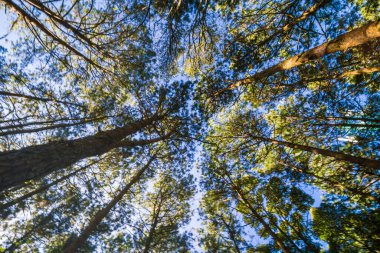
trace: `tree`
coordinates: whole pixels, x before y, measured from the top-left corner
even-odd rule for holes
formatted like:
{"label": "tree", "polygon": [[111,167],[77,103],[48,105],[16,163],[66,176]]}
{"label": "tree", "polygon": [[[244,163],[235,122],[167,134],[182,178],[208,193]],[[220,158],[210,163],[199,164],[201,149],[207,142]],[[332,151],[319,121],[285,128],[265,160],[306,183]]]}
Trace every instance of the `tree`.
{"label": "tree", "polygon": [[47,175],[53,171],[64,168],[84,158],[102,154],[113,148],[119,147],[123,145],[122,140],[127,136],[133,134],[147,126],[164,117],[160,115],[155,115],[150,118],[120,128],[99,133],[95,135],[75,140],[63,141],[28,147],[17,151],[10,151],[0,154],[1,166],[2,190],[18,185],[28,180],[40,178]]}

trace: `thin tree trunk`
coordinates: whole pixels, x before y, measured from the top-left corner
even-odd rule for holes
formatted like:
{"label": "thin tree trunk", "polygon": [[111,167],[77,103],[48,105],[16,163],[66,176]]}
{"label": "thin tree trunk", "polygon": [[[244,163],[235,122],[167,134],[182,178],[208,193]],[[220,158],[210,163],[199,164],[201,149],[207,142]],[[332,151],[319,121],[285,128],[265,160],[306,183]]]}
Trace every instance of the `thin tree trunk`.
{"label": "thin tree trunk", "polygon": [[362,74],[370,74],[375,72],[379,72],[380,71],[380,67],[376,66],[372,67],[369,67],[356,70],[348,71],[339,75],[339,77],[343,77],[354,76]]}
{"label": "thin tree trunk", "polygon": [[9,92],[8,91],[0,90],[0,95],[2,95],[12,97],[17,97],[22,98],[39,101],[46,102],[53,102],[60,103],[66,105],[71,105],[80,107],[84,107],[85,106],[76,103],[66,102],[68,101],[63,101],[52,98],[39,97],[32,95],[23,94],[19,93]]}
{"label": "thin tree trunk", "polygon": [[[321,0],[321,1],[315,4],[308,9],[303,12],[299,17],[295,18],[289,23],[284,26],[279,28],[272,34],[268,37],[266,38],[262,41],[258,42],[255,46],[258,47],[262,46],[269,42],[273,39],[286,35],[286,33],[299,23],[303,21],[313,14],[321,8],[325,6],[331,0]],[[246,52],[244,56],[246,58],[249,53],[250,52]]]}
{"label": "thin tree trunk", "polygon": [[266,142],[268,142],[288,147],[305,151],[310,152],[316,154],[320,154],[325,156],[332,157],[338,160],[344,161],[359,165],[370,168],[375,169],[375,170],[380,168],[380,160],[375,160],[367,158],[358,157],[350,155],[345,154],[341,152],[334,151],[317,148],[304,145],[296,144],[290,142],[271,139],[258,136],[249,136],[254,139]]}
{"label": "thin tree trunk", "polygon": [[21,7],[11,0],[0,0],[0,2],[2,2],[19,15],[26,21],[28,22],[35,27],[36,27],[53,40],[57,42],[60,45],[72,52],[78,56],[82,57],[84,60],[93,65],[101,68],[101,66],[99,65],[79,51],[70,45],[65,41],[56,35],[52,32],[44,25],[38,20],[32,16],[23,9]]}
{"label": "thin tree trunk", "polygon": [[96,45],[88,38],[76,28],[71,25],[59,15],[55,13],[45,6],[41,1],[37,0],[36,1],[30,0],[24,0],[27,2],[44,13],[52,19],[54,20],[66,28],[71,31],[78,37],[84,41],[89,45],[87,46],[96,47],[97,49],[97,45]]}
{"label": "thin tree trunk", "polygon": [[[103,117],[99,118],[62,118],[50,120],[42,121],[32,121],[23,123],[15,124],[12,125],[12,124],[5,126],[0,126],[0,130],[11,129],[19,128],[23,128],[28,126],[39,125],[51,124],[56,123],[60,121],[80,121],[78,120],[85,121],[93,121],[102,119],[107,117]],[[17,122],[15,119],[13,123]]]}
{"label": "thin tree trunk", "polygon": [[149,253],[150,251],[150,246],[153,240],[153,235],[154,237],[155,230],[157,226],[160,212],[161,206],[161,202],[160,200],[160,204],[157,211],[154,212],[154,217],[152,225],[149,231],[148,236],[145,241],[143,253]]}
{"label": "thin tree trunk", "polygon": [[356,70],[348,71],[341,73],[326,73],[327,75],[305,80],[303,79],[293,83],[279,83],[275,85],[277,86],[272,88],[278,90],[286,88],[297,89],[307,87],[307,84],[311,82],[320,82],[328,80],[330,78],[336,79],[364,74],[369,74],[373,73],[378,72],[380,71],[380,67],[367,67],[369,68],[364,68]]}
{"label": "thin tree trunk", "polygon": [[367,118],[363,117],[356,117],[340,116],[335,116],[337,117],[332,116],[331,117],[321,118],[316,118],[319,119],[336,120],[350,120],[354,121],[358,120],[363,121],[367,121],[371,122],[380,123],[380,119]]}
{"label": "thin tree trunk", "polygon": [[292,28],[297,24],[312,15],[321,8],[325,6],[331,0],[321,0],[309,8],[309,9],[305,11],[297,18],[290,23],[286,25],[282,28],[282,31],[286,31]]}
{"label": "thin tree trunk", "polygon": [[379,128],[380,130],[380,125],[370,124],[362,124],[344,123],[317,123],[312,125],[319,126],[331,126],[341,127],[358,128]]}
{"label": "thin tree trunk", "polygon": [[122,200],[123,196],[128,193],[131,187],[139,181],[144,173],[149,167],[156,157],[154,154],[150,159],[146,165],[136,172],[129,182],[105,207],[98,211],[90,221],[88,225],[83,229],[81,233],[64,251],[64,253],[75,253],[82,246],[97,227],[102,221],[116,205],[118,203]]}
{"label": "thin tree trunk", "polygon": [[235,236],[236,232],[234,228],[231,228],[230,224],[225,221],[222,215],[220,215],[220,217],[224,225],[226,226],[227,230],[228,233],[234,245],[234,247],[237,253],[241,253],[241,251],[238,244],[237,240]]}
{"label": "thin tree trunk", "polygon": [[82,125],[93,122],[95,120],[83,120],[83,121],[72,123],[64,123],[47,126],[31,129],[26,129],[14,130],[3,132],[0,131],[0,136],[4,136],[11,135],[29,133],[33,133],[48,130],[60,128]]}
{"label": "thin tree trunk", "polygon": [[264,228],[266,232],[268,232],[275,242],[281,249],[282,251],[286,253],[290,253],[291,252],[288,248],[280,238],[271,228],[267,222],[264,219],[256,210],[242,193],[239,188],[232,184],[232,190],[234,190],[245,204],[251,212],[251,213],[254,217]]}
{"label": "thin tree trunk", "polygon": [[287,59],[280,63],[276,65],[255,74],[249,77],[242,79],[233,83],[229,85],[223,90],[216,93],[219,94],[225,90],[230,90],[240,86],[248,85],[255,81],[268,77],[276,73],[291,69],[300,65],[320,58],[326,55],[340,51],[345,51],[349,48],[361,45],[379,37],[380,37],[380,21],[375,21],[370,23],[346,33],[339,36],[335,39],[329,42],[326,42],[316,47],[306,51],[300,54]]}
{"label": "thin tree trunk", "polygon": [[0,153],[0,192],[8,188],[19,185],[26,181],[41,178],[53,172],[67,167],[84,158],[101,155],[118,146],[119,142],[124,138],[141,130],[145,127],[165,117],[156,115],[149,118],[129,124],[123,127],[98,133],[94,135],[73,140],[55,141],[50,143],[28,147],[17,150],[9,151]]}
{"label": "thin tree trunk", "polygon": [[307,168],[300,167],[293,164],[289,164],[281,160],[277,160],[278,163],[291,168],[298,172],[298,173],[310,176],[321,181],[322,182],[326,183],[326,182],[332,186],[335,186],[343,190],[349,191],[352,195],[353,196],[358,196],[358,195],[365,199],[367,199],[380,203],[380,198],[377,198],[373,196],[368,192],[364,192],[354,188],[346,186],[341,183],[334,180],[331,176],[327,177],[323,177],[315,174],[315,173],[308,171]]}

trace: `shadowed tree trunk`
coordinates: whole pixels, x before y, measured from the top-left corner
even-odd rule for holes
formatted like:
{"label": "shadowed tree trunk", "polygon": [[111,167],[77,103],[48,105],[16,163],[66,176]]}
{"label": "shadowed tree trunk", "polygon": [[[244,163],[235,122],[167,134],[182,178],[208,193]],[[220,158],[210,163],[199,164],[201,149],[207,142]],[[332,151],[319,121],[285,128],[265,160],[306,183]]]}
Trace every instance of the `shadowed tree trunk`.
{"label": "shadowed tree trunk", "polygon": [[283,241],[276,232],[274,232],[267,222],[264,219],[251,204],[245,196],[238,187],[237,187],[232,183],[231,187],[232,189],[239,197],[247,207],[250,211],[253,217],[263,226],[265,230],[272,238],[282,251],[282,252],[289,253],[291,252],[288,248],[284,243]]}
{"label": "shadowed tree trunk", "polygon": [[71,105],[80,107],[84,107],[84,106],[77,103],[67,102],[69,101],[64,101],[53,98],[42,97],[38,97],[33,95],[29,95],[20,93],[9,92],[4,90],[0,90],[0,95],[11,97],[14,97],[27,99],[45,102],[51,102],[60,103],[66,105]]}
{"label": "shadowed tree trunk", "polygon": [[160,212],[161,212],[161,206],[162,200],[161,200],[157,209],[158,210],[154,210],[153,218],[153,222],[149,230],[149,232],[144,244],[144,248],[143,253],[148,253],[150,252],[150,248],[153,241],[153,237],[155,233],[157,225],[158,225]]}
{"label": "shadowed tree trunk", "polygon": [[98,133],[94,135],[73,140],[55,141],[50,143],[23,148],[19,150],[8,151],[0,153],[0,191],[19,185],[26,181],[41,178],[57,170],[67,167],[84,158],[101,155],[116,147],[120,147],[120,143],[122,139],[141,130],[145,127],[165,117],[156,115],[149,118],[126,125],[126,126]]}
{"label": "shadowed tree trunk", "polygon": [[157,156],[152,156],[146,165],[136,172],[136,173],[131,179],[129,183],[109,202],[107,206],[97,212],[94,216],[89,223],[77,238],[65,249],[64,253],[75,253],[86,241],[93,232],[102,221],[106,217],[113,207],[115,207],[118,202],[120,202],[124,195],[129,191],[131,187],[141,179],[143,174],[149,167],[156,157]]}
{"label": "shadowed tree trunk", "polygon": [[54,40],[55,41],[60,45],[72,52],[78,56],[82,57],[84,60],[91,64],[95,66],[100,67],[99,65],[72,46],[67,42],[61,38],[56,35],[37,19],[35,18],[26,11],[20,6],[15,3],[14,1],[10,0],[0,0],[0,2],[2,2],[26,21],[30,23],[33,26],[37,28],[47,36]]}
{"label": "shadowed tree trunk", "polygon": [[367,158],[358,157],[342,153],[342,152],[333,151],[309,146],[297,144],[285,141],[281,141],[268,138],[266,138],[258,136],[249,136],[252,138],[260,141],[273,143],[291,148],[297,149],[309,152],[316,154],[320,154],[325,156],[332,157],[338,160],[344,161],[363,166],[369,168],[375,169],[375,170],[380,168],[380,160],[375,160]]}

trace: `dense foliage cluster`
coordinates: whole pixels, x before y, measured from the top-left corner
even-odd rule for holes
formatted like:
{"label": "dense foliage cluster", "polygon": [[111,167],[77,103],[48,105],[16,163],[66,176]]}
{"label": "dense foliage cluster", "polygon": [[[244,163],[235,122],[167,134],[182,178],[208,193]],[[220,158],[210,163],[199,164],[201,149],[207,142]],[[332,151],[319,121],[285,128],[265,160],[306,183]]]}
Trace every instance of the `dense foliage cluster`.
{"label": "dense foliage cluster", "polygon": [[380,2],[376,0],[137,0],[131,1],[113,0],[0,0],[0,135],[0,252],[244,252],[380,252]]}

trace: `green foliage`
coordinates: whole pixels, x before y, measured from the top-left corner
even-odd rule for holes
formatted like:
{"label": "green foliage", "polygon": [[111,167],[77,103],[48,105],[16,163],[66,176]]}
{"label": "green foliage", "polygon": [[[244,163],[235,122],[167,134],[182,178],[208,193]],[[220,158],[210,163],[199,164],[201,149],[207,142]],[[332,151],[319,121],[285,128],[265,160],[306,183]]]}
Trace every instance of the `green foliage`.
{"label": "green foliage", "polygon": [[[292,252],[374,252],[379,249],[380,165],[380,102],[379,85],[380,47],[379,38],[332,53],[317,47],[326,41],[331,47],[338,36],[344,37],[355,28],[360,29],[379,20],[379,0],[257,1],[230,0],[134,1],[69,1],[14,0],[5,2],[0,8],[9,19],[9,41],[0,47],[0,252],[63,252],[90,227],[89,234],[78,247],[78,252]],[[133,176],[154,156],[154,160],[139,178]],[[103,210],[107,211],[99,220],[94,219]],[[298,66],[294,57],[303,60]],[[65,167],[59,161],[69,161]]]}

